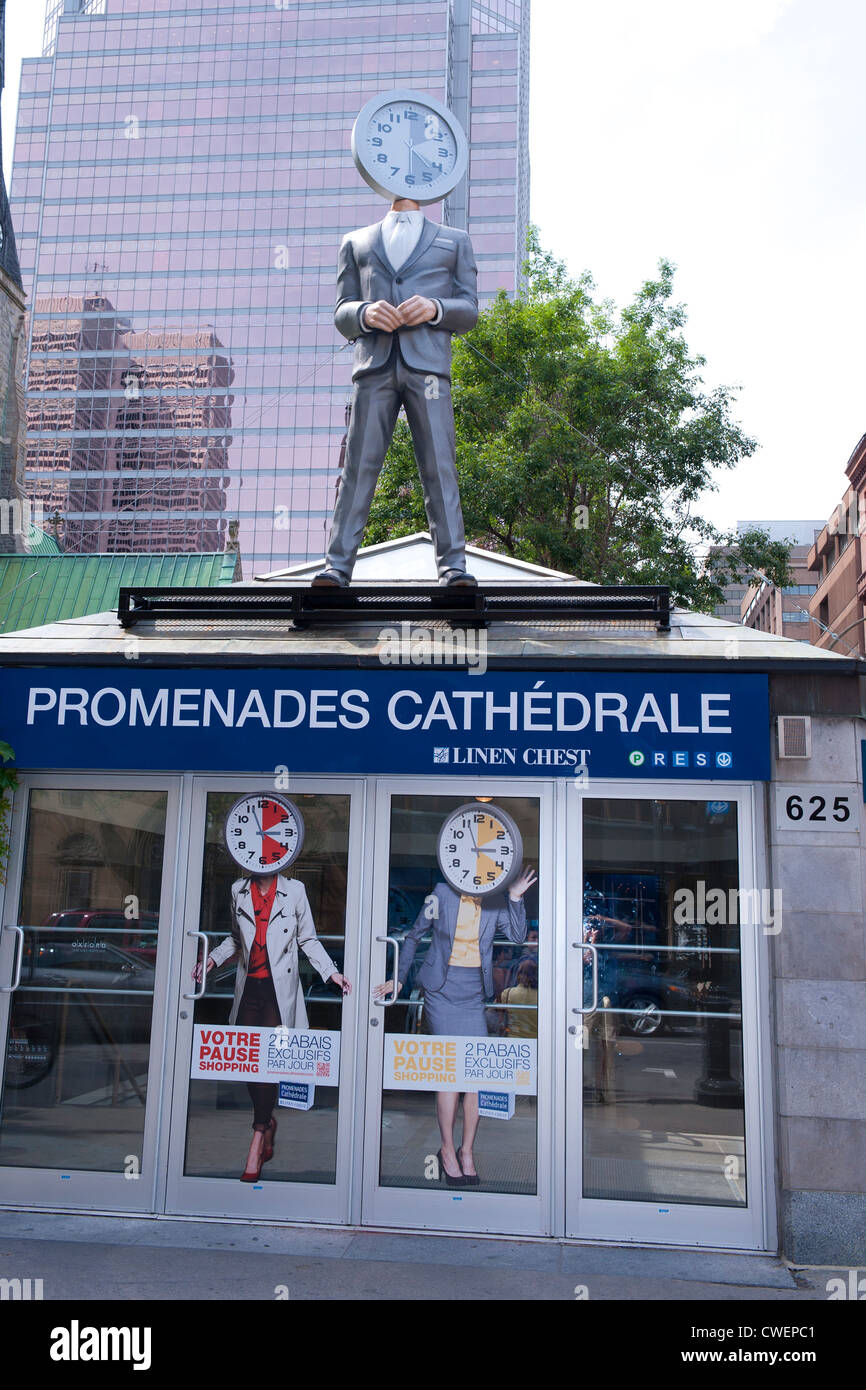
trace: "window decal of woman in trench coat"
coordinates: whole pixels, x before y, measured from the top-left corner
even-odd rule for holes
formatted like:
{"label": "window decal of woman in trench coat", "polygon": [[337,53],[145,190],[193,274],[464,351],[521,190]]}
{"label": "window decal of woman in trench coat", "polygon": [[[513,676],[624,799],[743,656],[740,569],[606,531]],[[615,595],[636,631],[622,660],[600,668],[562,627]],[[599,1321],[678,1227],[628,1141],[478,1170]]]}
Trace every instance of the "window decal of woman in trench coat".
{"label": "window decal of woman in trench coat", "polygon": [[[402,991],[422,936],[432,930],[431,945],[418,975],[418,984],[424,988],[424,1012],[429,1032],[434,1035],[485,1036],[488,1032],[485,998],[493,997],[493,940],[499,930],[517,945],[526,937],[526,914],[523,895],[538,879],[532,868],[523,867],[504,895],[497,894],[488,899],[461,894],[445,882],[438,882],[401,946],[397,993]],[[477,1093],[464,1093],[462,1147],[455,1149],[454,1132],[459,1096],[456,1092],[437,1092],[437,1117],[442,1143],[438,1156],[448,1186],[479,1186],[472,1151],[479,1118]],[[374,988],[374,996],[381,999],[390,989],[390,982]]]}
{"label": "window decal of woman in trench coat", "polygon": [[[351,982],[340,973],[318,938],[304,885],[298,880],[278,874],[239,879],[232,884],[231,932],[208,956],[207,972],[238,955],[238,962],[233,1003],[228,1023],[252,1026],[282,1026],[288,1029],[305,1029],[308,1023],[299,968],[298,947],[302,949],[324,982],[333,981],[346,996],[351,990]],[[276,1083],[249,1082],[247,1086],[253,1106],[253,1136],[241,1181],[257,1182],[263,1164],[272,1158],[277,1123],[273,1115],[279,1087]],[[200,979],[200,966],[196,966],[194,977]]]}

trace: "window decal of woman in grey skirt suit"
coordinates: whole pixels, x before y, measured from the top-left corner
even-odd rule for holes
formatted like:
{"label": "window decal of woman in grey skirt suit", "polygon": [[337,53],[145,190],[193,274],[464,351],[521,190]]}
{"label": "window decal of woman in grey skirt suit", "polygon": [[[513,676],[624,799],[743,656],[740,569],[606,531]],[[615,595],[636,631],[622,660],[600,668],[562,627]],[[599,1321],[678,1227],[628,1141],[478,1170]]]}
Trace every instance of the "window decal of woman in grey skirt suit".
{"label": "window decal of woman in grey skirt suit", "polygon": [[[405,983],[422,937],[432,930],[431,945],[417,978],[423,988],[425,1017],[429,1032],[435,1035],[485,1036],[488,1032],[485,998],[494,997],[493,944],[496,933],[501,932],[517,945],[526,937],[526,914],[523,895],[538,879],[532,868],[524,867],[505,893],[483,899],[460,893],[444,882],[438,882],[401,946],[398,980],[398,994]],[[438,1157],[448,1185],[479,1185],[472,1151],[479,1118],[477,1093],[464,1093],[462,1145],[455,1149],[454,1132],[459,1096],[457,1092],[437,1092],[437,1116],[442,1142]],[[390,989],[390,983],[377,986],[373,994],[381,999]]]}
{"label": "window decal of woman in grey skirt suit", "polygon": [[[216,946],[207,959],[208,971],[238,955],[234,1000],[228,1023],[254,1026],[305,1029],[308,1025],[297,954],[300,946],[325,983],[330,980],[346,995],[352,990],[349,980],[342,975],[318,938],[306,892],[300,880],[274,874],[235,881],[232,886],[231,934]],[[249,1082],[248,1089],[253,1108],[253,1134],[242,1181],[253,1182],[259,1179],[262,1165],[273,1157],[276,1122],[273,1113],[278,1091],[277,1083]],[[200,966],[196,965],[193,978],[200,978]]]}

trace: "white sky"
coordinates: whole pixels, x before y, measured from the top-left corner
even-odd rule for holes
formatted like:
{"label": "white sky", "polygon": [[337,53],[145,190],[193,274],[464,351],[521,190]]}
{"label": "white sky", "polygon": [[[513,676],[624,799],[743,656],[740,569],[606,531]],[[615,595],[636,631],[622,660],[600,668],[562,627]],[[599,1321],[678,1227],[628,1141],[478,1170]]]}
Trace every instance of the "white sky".
{"label": "white sky", "polygon": [[[866,4],[861,0],[533,0],[531,99],[532,216],[546,245],[575,271],[591,270],[599,292],[623,304],[664,255],[677,265],[676,296],[689,306],[689,345],[707,358],[706,382],[742,385],[738,416],[762,447],[734,473],[721,475],[719,492],[705,501],[705,510],[721,526],[742,518],[826,518],[845,490],[844,465],[866,426],[864,403],[864,252],[866,91],[861,68],[866,45]],[[4,152],[8,179],[21,57],[40,53],[45,5],[35,0],[11,0],[7,7],[7,89],[3,97]]]}

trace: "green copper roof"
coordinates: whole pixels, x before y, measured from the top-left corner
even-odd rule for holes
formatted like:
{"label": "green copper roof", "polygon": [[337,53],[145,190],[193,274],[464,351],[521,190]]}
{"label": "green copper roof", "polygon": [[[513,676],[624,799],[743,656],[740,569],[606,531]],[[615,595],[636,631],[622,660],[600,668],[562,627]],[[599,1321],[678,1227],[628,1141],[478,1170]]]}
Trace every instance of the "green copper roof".
{"label": "green copper roof", "polygon": [[236,577],[237,553],[217,554],[108,555],[0,555],[0,634],[117,609],[119,587],[136,584],[157,587],[215,587],[232,583]]}
{"label": "green copper roof", "polygon": [[56,539],[49,533],[31,523],[24,544],[26,550],[29,555],[58,555],[62,553]]}

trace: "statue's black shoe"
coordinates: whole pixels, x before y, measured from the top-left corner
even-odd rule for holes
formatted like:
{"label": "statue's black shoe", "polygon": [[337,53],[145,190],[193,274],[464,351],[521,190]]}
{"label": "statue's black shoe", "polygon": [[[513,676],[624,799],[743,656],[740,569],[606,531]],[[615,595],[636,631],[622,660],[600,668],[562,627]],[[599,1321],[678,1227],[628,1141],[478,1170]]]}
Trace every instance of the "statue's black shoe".
{"label": "statue's black shoe", "polygon": [[344,587],[348,587],[349,583],[348,579],[339,572],[330,568],[328,568],[314,576],[311,582],[311,587],[326,587],[331,588]]}
{"label": "statue's black shoe", "polygon": [[474,576],[464,570],[452,569],[445,572],[440,578],[439,583],[444,586],[451,587],[477,587],[477,582]]}

